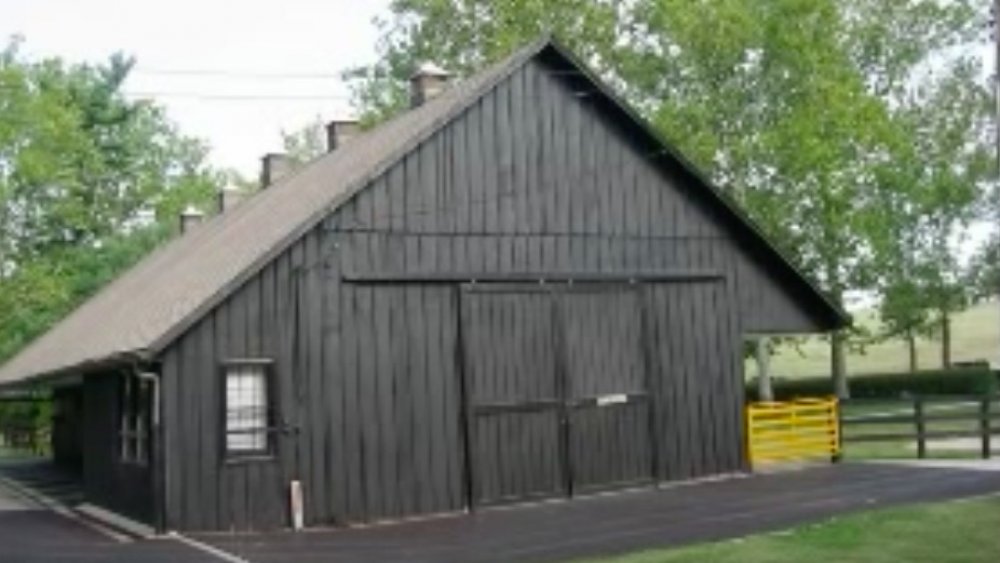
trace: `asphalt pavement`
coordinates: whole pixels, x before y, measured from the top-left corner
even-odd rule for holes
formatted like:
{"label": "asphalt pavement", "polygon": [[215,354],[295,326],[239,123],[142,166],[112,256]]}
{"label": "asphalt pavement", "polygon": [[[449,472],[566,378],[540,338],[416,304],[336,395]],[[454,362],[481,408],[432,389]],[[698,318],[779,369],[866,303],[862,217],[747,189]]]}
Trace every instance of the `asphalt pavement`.
{"label": "asphalt pavement", "polygon": [[0,480],[0,563],[103,563],[108,562],[119,563],[218,563],[222,560],[172,539],[162,539],[138,541],[122,541],[99,531],[82,521],[54,512]]}
{"label": "asphalt pavement", "polygon": [[[195,539],[253,563],[371,563],[404,561],[408,563],[562,561],[738,537],[824,520],[831,516],[889,506],[1000,494],[1000,464],[995,461],[928,464],[847,464],[610,494],[567,501],[484,510],[472,514],[361,528],[249,534],[194,534]],[[161,563],[172,562],[216,563],[227,560],[172,538],[122,542],[75,518],[54,512],[19,493],[0,477],[0,563],[69,563],[96,562]],[[51,490],[67,491],[45,480]]]}
{"label": "asphalt pavement", "polygon": [[235,536],[225,535],[203,535],[199,538],[256,563],[332,563],[551,562],[568,561],[740,537],[824,520],[836,515],[891,506],[1000,493],[1000,467],[979,466],[966,468],[959,464],[937,467],[910,465],[847,463],[738,478],[624,492],[567,501],[484,510],[474,514],[355,529],[334,529]]}

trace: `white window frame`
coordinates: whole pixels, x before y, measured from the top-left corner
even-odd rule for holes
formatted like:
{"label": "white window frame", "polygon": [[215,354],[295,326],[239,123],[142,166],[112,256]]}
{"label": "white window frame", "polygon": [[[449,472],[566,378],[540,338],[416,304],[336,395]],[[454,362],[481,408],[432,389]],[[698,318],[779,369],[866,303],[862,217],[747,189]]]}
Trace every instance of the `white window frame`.
{"label": "white window frame", "polygon": [[222,409],[222,435],[221,444],[225,459],[234,459],[272,456],[274,449],[274,428],[276,399],[274,391],[272,361],[263,359],[225,360],[222,367],[221,403]]}

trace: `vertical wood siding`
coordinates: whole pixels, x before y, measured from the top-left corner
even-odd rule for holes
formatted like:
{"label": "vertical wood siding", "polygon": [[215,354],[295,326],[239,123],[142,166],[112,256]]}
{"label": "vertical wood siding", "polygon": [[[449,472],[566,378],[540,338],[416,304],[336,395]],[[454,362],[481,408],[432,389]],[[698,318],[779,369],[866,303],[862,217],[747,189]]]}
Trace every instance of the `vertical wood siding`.
{"label": "vertical wood siding", "polygon": [[52,421],[52,456],[54,464],[70,471],[78,473],[82,472],[83,433],[85,429],[85,422],[83,416],[83,385],[71,387],[59,388],[53,390],[52,398],[54,415]]}
{"label": "vertical wood siding", "polygon": [[[464,353],[488,359],[494,348],[460,323],[461,294],[457,285],[421,283],[374,285],[345,281],[343,276],[456,274],[469,277],[506,273],[571,274],[577,272],[626,275],[659,270],[717,271],[720,281],[648,285],[632,297],[638,318],[625,315],[606,327],[583,321],[602,316],[603,301],[566,302],[571,346],[586,354],[588,342],[605,341],[599,361],[645,380],[650,402],[619,417],[604,413],[580,420],[606,459],[625,456],[631,465],[618,467],[598,461],[582,470],[593,483],[645,477],[679,479],[742,469],[740,337],[745,330],[809,331],[819,326],[801,302],[742,239],[734,237],[722,214],[705,203],[688,177],[653,162],[663,157],[632,141],[627,131],[604,117],[583,84],[537,60],[526,65],[309,232],[179,340],[163,355],[168,525],[183,529],[273,528],[287,526],[287,482],[303,481],[307,524],[357,522],[463,509],[466,503],[462,380],[459,359],[461,338],[469,336]],[[228,465],[221,459],[220,360],[260,356],[274,360],[283,433],[273,460]],[[531,427],[541,442],[551,421],[541,413],[537,421],[496,419],[468,437],[476,448],[485,440],[510,442]],[[529,318],[501,310],[484,321],[515,340],[531,328]],[[545,457],[520,460],[501,457],[484,465],[540,463],[537,474],[521,473],[519,487],[554,488],[543,479]],[[640,434],[653,432],[657,447],[616,452],[616,433]],[[525,351],[519,359],[492,358],[507,374],[517,370],[501,362],[544,360],[537,341],[510,342]],[[503,498],[507,477],[484,473],[475,495]],[[580,367],[580,386],[601,393],[600,374]],[[570,444],[578,456],[592,442]],[[482,450],[481,456],[499,455],[494,447]],[[487,393],[484,381],[473,392]]]}
{"label": "vertical wood siding", "polygon": [[[637,289],[625,287],[567,291],[557,299],[565,357],[566,396],[575,405],[569,415],[569,459],[572,469],[573,488],[575,492],[648,482],[653,476],[652,455],[650,376],[660,377],[647,371],[644,349],[646,343],[643,328],[643,297]],[[618,405],[599,406],[591,399],[624,394],[629,401]]]}
{"label": "vertical wood siding", "polygon": [[87,375],[82,386],[83,399],[83,450],[82,454],[84,491],[89,501],[143,522],[153,522],[153,490],[149,466],[120,461],[118,432],[119,426],[119,395],[121,391],[121,375],[116,373]]}
{"label": "vertical wood siding", "polygon": [[547,497],[568,493],[564,475],[566,468],[560,456],[563,445],[560,405],[562,391],[559,364],[562,355],[558,349],[554,303],[547,291],[497,290],[463,294],[461,327],[464,345],[464,368],[468,390],[470,462],[474,474],[472,495],[475,502],[482,504],[534,497]]}
{"label": "vertical wood siding", "polygon": [[659,444],[658,479],[677,480],[742,470],[746,467],[743,449],[742,406],[744,401],[742,379],[738,376],[742,363],[739,319],[729,304],[728,289],[724,283],[657,284],[647,289],[647,319],[652,350],[652,371],[657,387],[654,391]]}

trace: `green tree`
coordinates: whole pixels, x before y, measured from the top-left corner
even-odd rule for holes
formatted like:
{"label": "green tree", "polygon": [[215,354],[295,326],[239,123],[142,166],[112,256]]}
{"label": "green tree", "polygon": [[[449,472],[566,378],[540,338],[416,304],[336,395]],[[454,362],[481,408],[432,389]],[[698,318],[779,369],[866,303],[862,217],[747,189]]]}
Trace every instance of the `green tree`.
{"label": "green tree", "polygon": [[884,337],[902,336],[908,346],[911,370],[917,370],[916,335],[935,335],[941,339],[941,364],[947,368],[951,362],[951,317],[964,307],[972,295],[967,284],[968,274],[957,250],[970,223],[981,216],[985,209],[987,185],[994,173],[991,132],[992,97],[983,81],[981,67],[973,57],[961,56],[951,61],[936,63],[933,74],[901,96],[893,118],[905,133],[893,151],[892,166],[886,166],[880,175],[880,196],[883,200],[881,220],[885,227],[875,248],[882,267],[880,274],[881,316],[886,329]]}
{"label": "green tree", "polygon": [[[808,271],[815,273],[835,301],[842,303],[846,292],[867,285],[871,265],[867,255],[856,250],[866,247],[872,207],[868,201],[868,168],[884,150],[890,127],[885,104],[866,89],[865,80],[842,43],[849,30],[839,3],[822,0],[729,0],[691,4],[678,0],[640,2],[640,33],[645,39],[633,50],[632,67],[626,74],[652,99],[661,101],[652,111],[653,121],[690,157],[711,174],[718,184],[728,187],[758,221]],[[847,395],[844,349],[847,333],[834,333],[831,338],[832,371],[839,395]]]}
{"label": "green tree", "polygon": [[994,234],[991,238],[981,243],[969,261],[966,273],[966,284],[970,289],[970,299],[974,302],[984,301],[1000,295],[1000,239]]}
{"label": "green tree", "polygon": [[991,130],[992,96],[980,77],[981,69],[974,59],[962,59],[946,70],[943,77],[927,85],[916,96],[925,98],[924,103],[915,103],[909,114],[915,149],[919,156],[917,201],[922,217],[922,241],[919,258],[926,266],[919,271],[927,297],[925,308],[933,311],[936,331],[941,341],[941,360],[944,367],[951,366],[951,319],[954,313],[963,309],[969,300],[962,267],[955,246],[961,242],[970,222],[977,218],[985,200],[986,189],[995,172]]}
{"label": "green tree", "polygon": [[128,100],[121,88],[134,62],[117,54],[101,65],[68,64],[58,59],[30,61],[21,56],[17,39],[0,52],[0,359],[5,359],[173,232],[178,212],[191,203],[206,208],[221,177],[205,163],[207,151],[201,143],[180,134],[161,109],[150,102]]}
{"label": "green tree", "polygon": [[[941,313],[940,304],[947,303],[944,309],[956,308],[963,301],[955,283],[958,264],[948,239],[958,235],[975,211],[983,170],[982,149],[987,97],[973,59],[968,54],[972,46],[985,39],[981,16],[987,10],[983,2],[972,0],[945,2],[906,0],[852,0],[848,14],[851,21],[851,56],[865,75],[870,90],[890,106],[897,131],[888,162],[877,168],[876,184],[882,207],[876,215],[879,224],[873,231],[878,272],[879,310],[885,328],[879,339],[902,337],[907,345],[910,370],[918,369],[916,337],[932,333],[933,325],[946,326],[951,312]],[[941,163],[953,161],[971,183],[962,188],[931,187],[941,179]],[[936,251],[929,241],[937,238]]]}

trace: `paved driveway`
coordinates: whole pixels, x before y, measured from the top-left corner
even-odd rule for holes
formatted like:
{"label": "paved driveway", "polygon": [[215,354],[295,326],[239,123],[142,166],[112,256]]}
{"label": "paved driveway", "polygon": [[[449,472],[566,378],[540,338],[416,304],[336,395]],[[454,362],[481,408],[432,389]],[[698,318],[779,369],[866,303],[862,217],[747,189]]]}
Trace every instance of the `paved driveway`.
{"label": "paved driveway", "polygon": [[[473,516],[460,515],[430,520],[365,528],[233,536],[223,534],[198,536],[204,541],[253,562],[414,562],[557,561],[735,537],[824,519],[833,515],[884,506],[1000,493],[1000,463],[943,463],[935,466],[895,464],[849,464],[650,490],[634,491],[562,502],[481,511]],[[0,484],[0,563],[83,562],[216,562],[221,560],[171,539],[121,543],[82,524],[44,509]]]}
{"label": "paved driveway", "polygon": [[55,513],[14,491],[0,482],[0,563],[83,563],[98,562],[145,563],[204,562],[219,563],[219,560],[170,539],[122,543],[79,522]]}
{"label": "paved driveway", "polygon": [[654,490],[637,491],[549,504],[482,511],[473,516],[460,516],[362,529],[315,531],[248,536],[205,535],[198,538],[255,562],[413,562],[555,561],[734,537],[821,520],[837,514],[890,505],[966,497],[1000,492],[1000,467],[985,468],[923,467],[881,464],[848,464]]}

